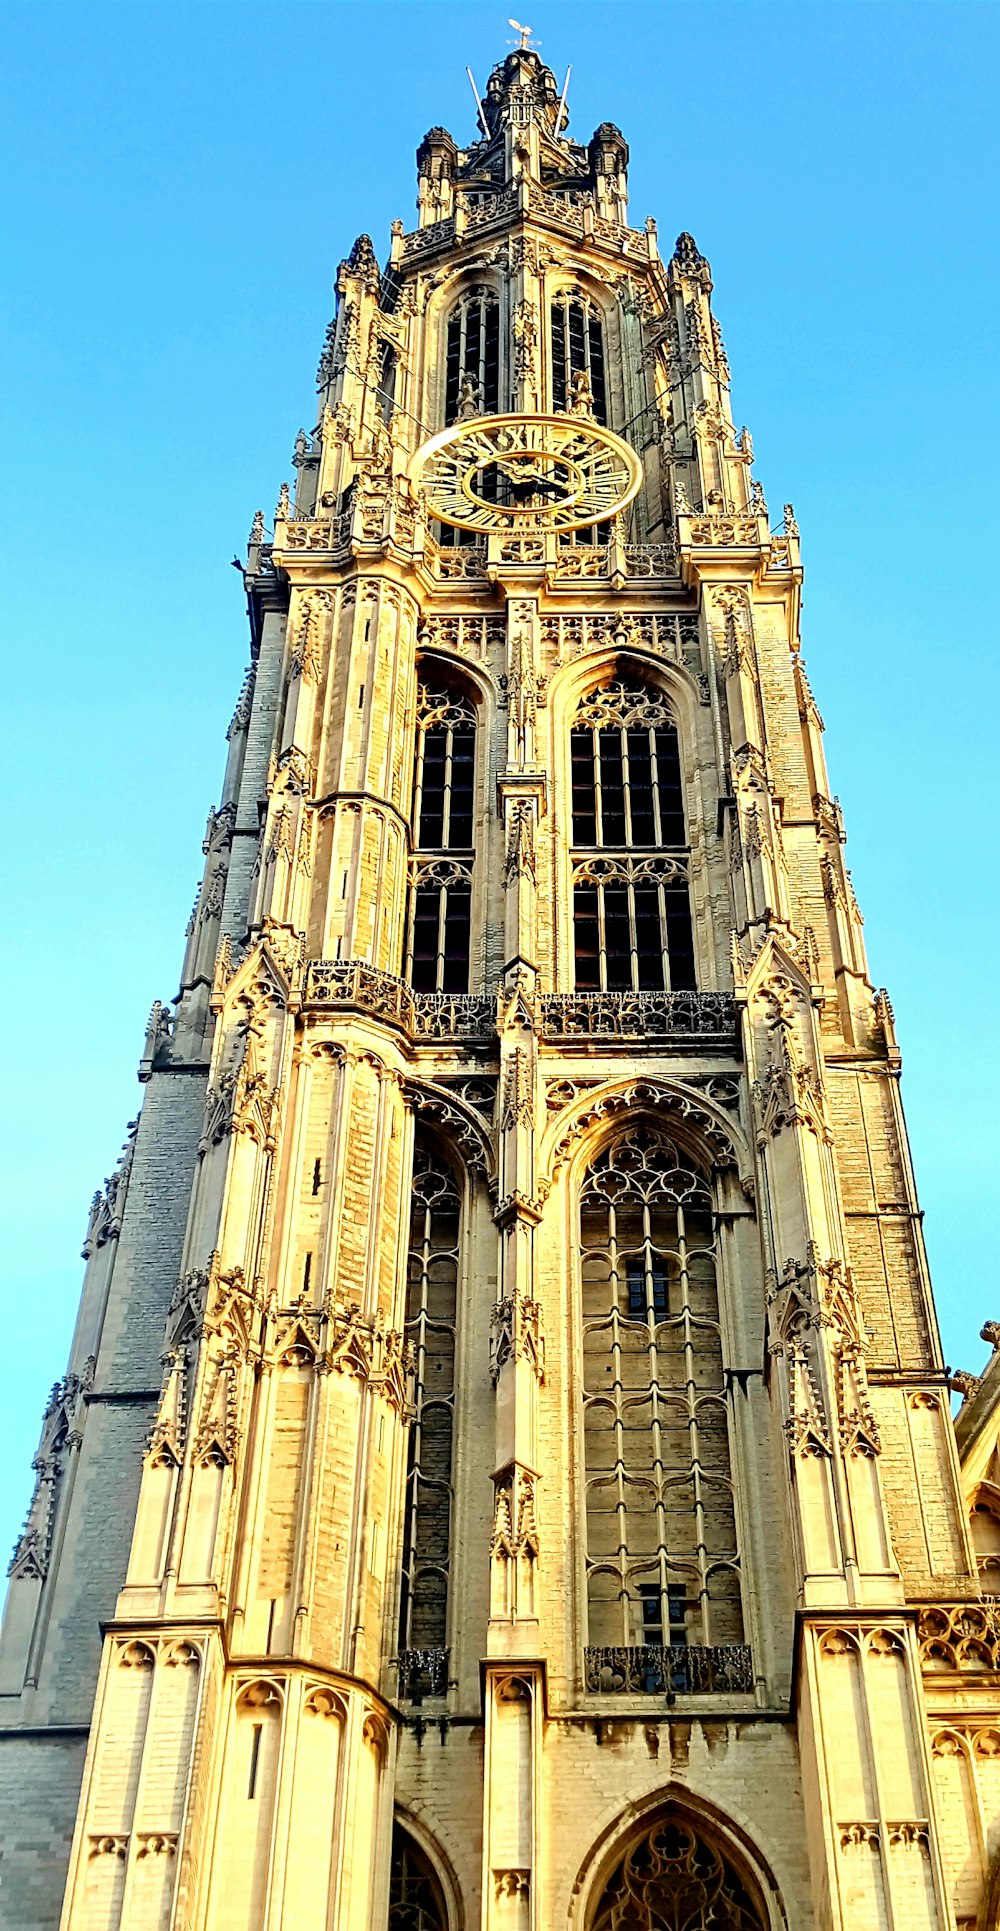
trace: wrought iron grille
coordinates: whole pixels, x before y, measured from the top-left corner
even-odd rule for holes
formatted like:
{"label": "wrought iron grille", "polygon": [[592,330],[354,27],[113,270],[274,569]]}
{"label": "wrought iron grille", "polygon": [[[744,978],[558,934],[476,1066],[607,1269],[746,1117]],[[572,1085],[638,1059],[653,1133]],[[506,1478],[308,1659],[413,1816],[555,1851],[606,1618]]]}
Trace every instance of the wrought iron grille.
{"label": "wrought iron grille", "polygon": [[400,1699],[419,1704],[425,1696],[445,1696],[448,1690],[450,1649],[446,1647],[401,1650],[396,1660]]}
{"label": "wrought iron grille", "polygon": [[722,1693],[747,1693],[753,1690],[752,1655],[749,1645],[640,1645],[625,1647],[589,1647],[585,1649],[585,1686],[588,1692],[652,1694],[664,1695]]}

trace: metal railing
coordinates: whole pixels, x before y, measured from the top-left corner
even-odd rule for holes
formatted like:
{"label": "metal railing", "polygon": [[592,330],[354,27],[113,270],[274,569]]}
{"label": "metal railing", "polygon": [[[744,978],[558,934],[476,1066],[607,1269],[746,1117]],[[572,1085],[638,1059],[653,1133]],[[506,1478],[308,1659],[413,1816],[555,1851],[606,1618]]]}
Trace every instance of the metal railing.
{"label": "metal railing", "polygon": [[586,1691],[613,1694],[629,1693],[658,1695],[744,1693],[753,1691],[752,1654],[749,1645],[704,1646],[700,1645],[638,1646],[624,1647],[587,1647],[584,1652]]}
{"label": "metal railing", "polygon": [[449,1685],[448,1671],[450,1652],[447,1647],[401,1650],[394,1663],[398,1674],[399,1699],[418,1704],[427,1696],[446,1696]]}

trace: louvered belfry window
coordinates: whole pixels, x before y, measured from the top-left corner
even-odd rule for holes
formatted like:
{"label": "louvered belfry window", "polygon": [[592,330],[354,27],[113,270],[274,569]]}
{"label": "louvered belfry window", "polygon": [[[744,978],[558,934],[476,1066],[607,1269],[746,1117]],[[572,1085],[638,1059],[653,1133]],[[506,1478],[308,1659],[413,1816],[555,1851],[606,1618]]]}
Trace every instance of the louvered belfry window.
{"label": "louvered belfry window", "polygon": [[500,358],[499,297],[494,289],[475,287],[466,292],[449,316],[447,327],[445,392],[445,424],[450,425],[457,419],[464,388],[463,377],[470,377],[478,414],[498,413],[500,405]]}
{"label": "louvered belfry window", "polygon": [[411,867],[410,911],[406,974],[416,991],[466,993],[469,979],[473,862],[476,712],[473,701],[463,692],[421,684],[418,693],[413,819],[415,853]]}
{"label": "louvered belfry window", "polygon": [[580,1220],[584,1395],[583,1399],[589,1642],[593,1645],[728,1645],[742,1642],[742,1619],[716,1272],[716,1247],[710,1187],[691,1161],[665,1134],[641,1124],[624,1133],[595,1159],[582,1188]]}
{"label": "louvered belfry window", "polygon": [[556,413],[571,408],[574,396],[574,376],[584,374],[589,380],[594,418],[603,425],[608,421],[603,328],[601,315],[586,297],[577,292],[565,291],[557,296],[551,307],[550,318],[552,369],[552,403]]}
{"label": "louvered belfry window", "polygon": [[409,1438],[403,1546],[400,1647],[404,1651],[440,1650],[446,1646],[451,1537],[456,1325],[458,1297],[460,1201],[454,1176],[435,1150],[417,1143],[412,1183],[405,1322],[405,1334],[414,1354],[414,1409]]}
{"label": "louvered belfry window", "polygon": [[576,989],[619,992],[695,988],[695,978],[686,839],[677,730],[667,699],[653,687],[619,678],[587,696],[578,709],[571,732],[573,910]]}

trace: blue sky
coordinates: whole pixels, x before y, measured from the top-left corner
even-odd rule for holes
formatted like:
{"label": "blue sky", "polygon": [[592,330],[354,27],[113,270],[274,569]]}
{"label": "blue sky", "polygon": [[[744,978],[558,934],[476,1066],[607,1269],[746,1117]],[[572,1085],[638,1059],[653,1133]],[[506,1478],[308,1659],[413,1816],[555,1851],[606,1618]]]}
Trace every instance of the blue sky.
{"label": "blue sky", "polygon": [[[171,996],[247,644],[239,577],[229,566],[259,503],[270,513],[300,424],[311,426],[314,376],[338,261],[363,229],[384,257],[392,217],[413,225],[415,144],[432,123],[473,137],[466,62],[481,84],[511,37],[502,7],[442,4],[53,5],[2,10],[3,341],[0,455],[7,562],[1,601],[10,662],[4,983],[7,1346],[0,1361],[0,1551],[20,1525],[45,1393],[63,1368],[81,1275],[77,1255],[89,1204],[140,1101],[134,1076],[151,999]],[[573,134],[614,119],[631,143],[632,222],[654,212],[665,245],[687,227],[712,261],[739,422],[749,423],[771,507],[794,501],[806,564],[804,648],[827,731],[832,786],[842,797],[875,981],[890,988],[905,1056],[904,1091],[948,1360],[978,1367],[980,1322],[1000,1312],[990,1240],[997,1160],[996,859],[989,808],[998,710],[995,321],[1000,301],[996,236],[996,5],[545,3],[529,11],[545,57],[562,75],[570,60]]]}

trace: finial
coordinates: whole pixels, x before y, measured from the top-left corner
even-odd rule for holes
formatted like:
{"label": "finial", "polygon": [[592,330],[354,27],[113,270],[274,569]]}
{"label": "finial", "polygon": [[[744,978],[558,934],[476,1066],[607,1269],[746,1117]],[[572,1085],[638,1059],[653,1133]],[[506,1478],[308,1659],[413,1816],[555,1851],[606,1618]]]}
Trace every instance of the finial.
{"label": "finial", "polygon": [[519,51],[526,51],[530,49],[533,30],[530,26],[523,25],[512,18],[508,18],[508,23],[520,36]]}

